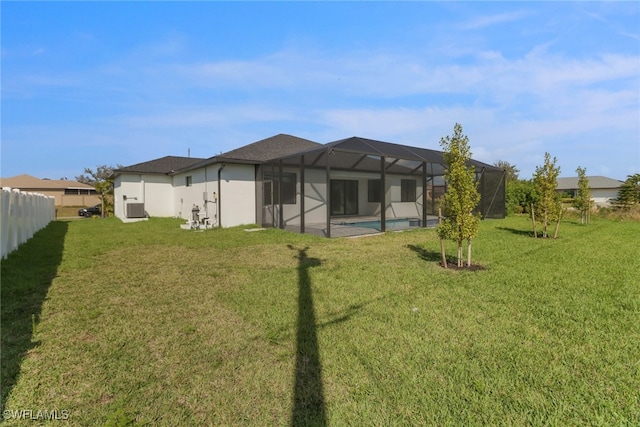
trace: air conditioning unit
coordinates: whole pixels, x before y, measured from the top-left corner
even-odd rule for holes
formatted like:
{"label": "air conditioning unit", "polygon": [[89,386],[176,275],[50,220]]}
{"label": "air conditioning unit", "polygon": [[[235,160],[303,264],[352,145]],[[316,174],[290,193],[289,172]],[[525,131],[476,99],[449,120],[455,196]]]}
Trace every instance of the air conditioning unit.
{"label": "air conditioning unit", "polygon": [[142,218],[146,217],[145,213],[144,204],[145,203],[128,203],[126,206],[126,214],[127,218]]}

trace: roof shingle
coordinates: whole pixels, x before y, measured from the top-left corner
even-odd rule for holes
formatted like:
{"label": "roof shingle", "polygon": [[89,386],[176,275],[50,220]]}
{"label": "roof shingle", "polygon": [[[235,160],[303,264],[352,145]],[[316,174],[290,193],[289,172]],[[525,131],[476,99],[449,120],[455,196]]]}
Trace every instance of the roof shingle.
{"label": "roof shingle", "polygon": [[114,171],[114,174],[129,173],[168,174],[181,169],[187,168],[204,160],[203,158],[181,157],[175,156],[166,156],[164,157],[120,168]]}
{"label": "roof shingle", "polygon": [[182,172],[202,167],[216,163],[225,162],[259,164],[274,159],[315,148],[322,147],[322,144],[305,139],[285,134],[279,134],[209,158],[185,167],[179,171]]}

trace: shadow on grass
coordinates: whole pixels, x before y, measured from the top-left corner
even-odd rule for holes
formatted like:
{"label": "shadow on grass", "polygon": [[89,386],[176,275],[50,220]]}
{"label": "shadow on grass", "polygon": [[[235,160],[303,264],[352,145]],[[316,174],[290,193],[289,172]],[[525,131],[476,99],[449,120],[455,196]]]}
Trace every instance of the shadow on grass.
{"label": "shadow on grass", "polygon": [[39,322],[42,305],[62,258],[65,237],[68,227],[66,222],[54,221],[36,234],[0,263],[2,282],[0,293],[2,308],[0,316],[1,366],[1,375],[0,386],[1,392],[0,409],[4,410],[7,399],[18,379],[21,365],[28,351],[39,344],[32,339],[34,325]]}
{"label": "shadow on grass", "polygon": [[[408,248],[417,253],[420,258],[425,261],[438,263],[437,264],[442,267],[442,257],[440,252],[425,249],[415,245],[407,245]],[[451,270],[479,271],[486,268],[477,264],[473,264],[469,266],[458,267],[457,260],[456,258],[452,258],[448,256],[445,256],[447,264],[447,268]]]}
{"label": "shadow on grass", "polygon": [[505,227],[496,227],[497,230],[506,231],[516,235],[519,235],[533,238],[534,236],[533,230],[524,230]]}
{"label": "shadow on grass", "polygon": [[322,379],[322,368],[320,360],[317,333],[317,327],[315,315],[309,268],[321,265],[320,259],[308,257],[307,253],[308,247],[297,249],[290,245],[290,249],[297,251],[298,267],[298,283],[299,289],[296,346],[295,380],[294,391],[294,405],[291,420],[291,426],[326,426],[327,424]]}
{"label": "shadow on grass", "polygon": [[[441,253],[432,250],[428,250],[415,245],[407,245],[408,248],[417,253],[420,258],[425,261],[436,262],[441,263],[442,258],[441,257]],[[451,260],[447,258],[447,262],[450,262]]]}

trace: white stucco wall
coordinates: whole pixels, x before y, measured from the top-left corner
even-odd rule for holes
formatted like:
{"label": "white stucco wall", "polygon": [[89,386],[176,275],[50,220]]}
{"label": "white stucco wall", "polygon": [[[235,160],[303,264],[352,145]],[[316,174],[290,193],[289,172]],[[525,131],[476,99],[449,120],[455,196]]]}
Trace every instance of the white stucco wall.
{"label": "white stucco wall", "polygon": [[162,175],[148,175],[141,177],[144,179],[143,186],[143,201],[145,205],[145,210],[149,216],[166,217],[173,216],[173,210],[171,206],[171,202],[173,199],[173,189],[171,183],[171,177]]}
{"label": "white stucco wall", "polygon": [[221,173],[220,193],[221,215],[221,223],[223,227],[228,227],[246,224],[256,224],[256,198],[255,165],[249,165],[227,164]]}
{"label": "white stucco wall", "polygon": [[[214,226],[218,226],[219,219],[222,227],[230,227],[245,224],[256,224],[255,185],[255,165],[227,164],[222,168],[220,186],[218,186],[218,171],[222,164],[215,164],[207,167],[178,174],[173,177],[174,195],[173,205],[174,215],[186,220],[190,218],[194,204],[204,212]],[[191,177],[191,185],[187,186],[187,177]],[[221,209],[219,218],[217,212]]]}
{"label": "white stucco wall", "polygon": [[[210,214],[216,210],[212,207],[214,198],[214,183],[210,182],[214,177],[215,174],[211,173],[211,167],[207,167],[179,174],[172,176],[173,180],[174,196],[171,202],[173,211],[171,215],[186,220],[190,219],[194,205],[198,207],[201,211],[206,212],[209,218],[213,218]],[[187,180],[190,176],[190,185],[187,185]],[[206,193],[206,204],[205,201],[205,191]]]}
{"label": "white stucco wall", "polygon": [[[387,183],[388,187],[387,196],[387,200],[388,206],[385,214],[387,218],[422,218],[422,192],[423,190],[422,179],[419,177],[395,176],[387,176]],[[401,193],[401,179],[411,179],[416,181],[416,189],[415,200],[408,202],[402,202]]]}
{"label": "white stucco wall", "polygon": [[[305,224],[326,223],[326,171],[317,169],[307,169],[305,173]],[[387,206],[386,214],[387,218],[422,217],[422,186],[420,178],[415,178],[417,183],[416,194],[416,200],[411,202],[401,202],[401,179],[410,179],[403,176],[386,175],[386,190],[385,195]],[[368,203],[368,179],[380,179],[380,174],[367,174],[342,171],[332,171],[330,179],[358,180],[358,216],[376,216],[380,214],[380,203]],[[282,172],[292,172],[296,173],[298,184],[296,190],[297,194],[296,204],[283,205],[283,218],[285,225],[300,225],[300,196],[299,169],[291,169],[285,168]],[[269,223],[271,218],[271,207],[264,207],[266,222]],[[277,205],[275,214],[277,217]]]}
{"label": "white stucco wall", "polygon": [[591,193],[592,199],[596,205],[606,206],[610,205],[612,200],[617,198],[619,189],[591,189]]}
{"label": "white stucco wall", "polygon": [[168,217],[173,215],[173,210],[171,204],[173,197],[172,179],[168,176],[162,175],[130,174],[122,174],[117,176],[114,182],[114,205],[116,218],[126,218],[126,203],[144,203],[146,212],[148,216]]}
{"label": "white stucco wall", "polygon": [[[305,223],[322,223],[326,222],[326,183],[326,172],[321,170],[309,169],[305,171]],[[300,209],[301,197],[299,169],[290,169],[286,168],[282,171],[296,173],[297,180],[296,191],[296,204],[289,204],[283,205],[283,219],[285,225],[300,225]],[[271,207],[267,207],[266,211],[270,212]]]}

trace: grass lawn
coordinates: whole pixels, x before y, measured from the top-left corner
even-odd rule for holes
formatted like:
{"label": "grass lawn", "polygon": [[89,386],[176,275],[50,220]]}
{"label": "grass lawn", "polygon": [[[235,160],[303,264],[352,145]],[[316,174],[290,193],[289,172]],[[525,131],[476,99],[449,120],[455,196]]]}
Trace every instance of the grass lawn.
{"label": "grass lawn", "polygon": [[[2,262],[2,410],[6,411],[55,411],[68,416],[67,425],[332,425],[336,426],[397,425],[604,425],[640,425],[640,223],[597,220],[588,226],[564,220],[558,240],[533,240],[527,218],[484,221],[474,245],[474,260],[486,268],[477,272],[444,270],[438,265],[439,245],[434,230],[420,230],[354,239],[327,239],[275,230],[246,232],[241,228],[195,232],[179,229],[180,220],[160,219],[125,225],[115,218],[52,223]],[[10,423],[34,425],[32,420],[14,420]]]}

